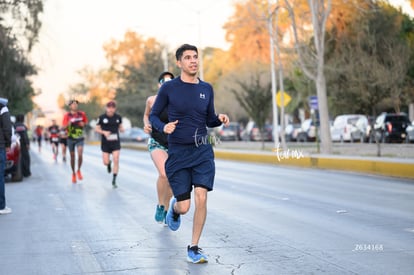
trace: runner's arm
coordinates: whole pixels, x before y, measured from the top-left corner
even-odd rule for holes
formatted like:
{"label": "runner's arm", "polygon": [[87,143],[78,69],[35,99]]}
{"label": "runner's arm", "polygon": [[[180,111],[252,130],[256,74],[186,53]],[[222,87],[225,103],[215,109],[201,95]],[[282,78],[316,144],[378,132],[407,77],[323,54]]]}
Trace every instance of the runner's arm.
{"label": "runner's arm", "polygon": [[219,118],[219,116],[215,113],[214,100],[214,96],[213,89],[211,89],[211,95],[209,99],[209,103],[207,113],[207,118],[206,125],[211,128],[220,126],[222,123]]}
{"label": "runner's arm", "polygon": [[152,109],[150,113],[149,119],[151,123],[153,128],[162,133],[164,132],[164,128],[165,124],[160,120],[160,116],[162,112],[163,109],[167,107],[168,103],[168,99],[167,90],[163,88],[166,86],[161,86],[161,87],[158,94],[156,99],[152,107]]}
{"label": "runner's arm", "polygon": [[149,134],[152,130],[152,126],[150,121],[149,118],[151,111],[151,105],[153,104],[155,97],[156,96],[149,96],[146,101],[146,105],[143,117],[144,129],[145,132]]}

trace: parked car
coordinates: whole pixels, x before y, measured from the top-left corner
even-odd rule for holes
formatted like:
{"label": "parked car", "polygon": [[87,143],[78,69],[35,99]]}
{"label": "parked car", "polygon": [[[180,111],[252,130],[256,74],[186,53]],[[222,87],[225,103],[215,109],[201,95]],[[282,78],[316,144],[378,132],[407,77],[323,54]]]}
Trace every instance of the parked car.
{"label": "parked car", "polygon": [[286,141],[296,141],[298,135],[301,130],[301,124],[299,123],[295,123],[297,124],[288,124],[285,129],[285,137]]}
{"label": "parked car", "polygon": [[[256,124],[254,124],[251,130],[249,135],[251,141],[261,141],[262,139],[262,134]],[[270,124],[265,124],[263,132],[263,140],[266,141],[272,141],[273,139],[273,126]]]}
{"label": "parked car", "polygon": [[374,128],[381,142],[390,142],[395,141],[402,142],[406,141],[407,137],[407,130],[406,132],[407,127],[411,125],[411,123],[408,118],[406,114],[397,114],[383,113],[378,116],[375,122]]}
{"label": "parked car", "polygon": [[366,137],[365,141],[371,143],[375,142],[375,133],[374,129],[375,119],[377,119],[373,116],[368,116],[367,118],[368,120],[368,124],[366,130]]}
{"label": "parked car", "polygon": [[141,128],[136,127],[132,127],[132,128],[125,130],[125,132],[119,134],[120,141],[123,142],[147,142],[150,136],[149,134],[145,133],[143,129]]}
{"label": "parked car", "polygon": [[12,141],[10,149],[6,154],[6,158],[5,175],[6,177],[10,177],[12,182],[17,182],[22,181],[23,177],[21,168],[20,147],[20,139],[19,135],[15,133],[14,128],[13,126],[12,129]]}
{"label": "parked car", "polygon": [[299,130],[298,131],[296,140],[299,142],[315,141],[316,139],[316,127],[315,122],[311,119],[307,119],[303,121]]}
{"label": "parked car", "polygon": [[217,129],[218,135],[221,141],[237,141],[241,140],[240,126],[239,123],[235,122],[231,122],[228,126],[223,125],[221,126]]}
{"label": "parked car", "polygon": [[331,128],[331,133],[332,141],[338,141],[342,142],[347,141],[351,142],[358,141],[363,141],[366,139],[366,135],[368,124],[368,120],[365,115],[357,114],[348,114],[346,115],[340,115],[335,118],[333,125]]}
{"label": "parked car", "polygon": [[255,125],[256,124],[252,121],[249,121],[241,131],[241,139],[244,141],[250,141],[250,133],[252,129]]}
{"label": "parked car", "polygon": [[408,127],[407,125],[406,131],[407,135],[406,140],[407,143],[413,143],[414,141],[414,120]]}

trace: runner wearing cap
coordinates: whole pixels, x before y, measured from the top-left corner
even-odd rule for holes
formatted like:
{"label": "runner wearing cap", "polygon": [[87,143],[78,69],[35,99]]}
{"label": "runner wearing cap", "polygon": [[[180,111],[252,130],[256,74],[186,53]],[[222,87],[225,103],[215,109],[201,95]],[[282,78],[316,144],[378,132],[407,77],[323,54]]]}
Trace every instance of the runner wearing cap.
{"label": "runner wearing cap", "polygon": [[[119,161],[120,151],[121,147],[119,137],[119,131],[123,132],[124,130],[122,126],[122,117],[116,113],[116,103],[113,101],[111,101],[106,104],[106,112],[99,117],[95,130],[97,133],[101,134],[101,146],[103,163],[107,168],[108,173],[113,172],[113,176],[112,183],[113,188],[117,188],[116,179],[119,169]],[[111,166],[110,154],[112,154],[113,170]]]}
{"label": "runner wearing cap", "polygon": [[[77,178],[82,181],[83,177],[81,171],[83,157],[84,135],[83,130],[88,120],[84,112],[78,110],[78,106],[79,102],[76,100],[71,100],[68,105],[71,110],[65,114],[63,118],[62,126],[67,130],[68,135],[67,144],[70,154],[70,158],[72,173],[72,183],[76,184]],[[78,159],[77,172],[75,169],[75,146],[77,149]]]}
{"label": "runner wearing cap", "polygon": [[[146,107],[143,118],[144,126],[144,131],[149,134],[151,134],[151,138],[148,141],[148,149],[151,155],[151,157],[158,171],[157,187],[158,203],[156,207],[155,220],[159,223],[165,223],[165,219],[170,200],[172,196],[172,192],[165,172],[165,163],[168,157],[167,151],[168,151],[167,135],[152,128],[149,118],[152,108],[157,96],[149,96],[146,102]],[[162,84],[174,78],[173,74],[169,72],[163,72],[158,79],[158,88],[160,88]],[[166,108],[161,115],[161,119],[164,123],[168,123],[168,114]]]}

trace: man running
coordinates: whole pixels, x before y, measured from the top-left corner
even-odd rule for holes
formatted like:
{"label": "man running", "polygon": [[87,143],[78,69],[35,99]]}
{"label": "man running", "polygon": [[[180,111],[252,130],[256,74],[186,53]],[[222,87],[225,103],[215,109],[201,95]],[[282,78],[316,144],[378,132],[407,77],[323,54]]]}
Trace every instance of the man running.
{"label": "man running", "polygon": [[37,125],[36,130],[35,128],[36,139],[37,137],[38,148],[39,154],[41,151],[42,142],[43,136],[43,127],[41,125]]}
{"label": "man running", "polygon": [[50,140],[50,141],[52,145],[53,158],[56,162],[57,160],[59,145],[59,131],[60,131],[59,127],[56,123],[56,121],[54,118],[52,121],[52,124],[48,129]]}
{"label": "man running", "polygon": [[[165,219],[170,200],[172,196],[172,192],[165,172],[165,163],[168,157],[168,148],[167,135],[152,128],[149,118],[150,113],[157,96],[154,95],[147,98],[143,120],[144,124],[144,131],[149,134],[151,134],[151,138],[148,141],[148,149],[151,155],[151,157],[158,171],[157,187],[158,203],[156,207],[155,220],[159,223],[166,223]],[[175,78],[171,72],[163,72],[158,79],[158,88],[160,88],[162,84]],[[166,108],[162,113],[160,117],[163,123],[168,123],[168,114]]]}
{"label": "man running", "polygon": [[[199,63],[197,47],[185,43],[176,52],[177,65],[181,70],[180,76],[162,85],[158,94],[150,115],[150,120],[154,129],[169,134],[168,141],[168,158],[165,165],[166,173],[174,195],[171,200],[166,218],[169,228],[174,231],[178,229],[181,221],[180,216],[188,212],[191,204],[191,193],[194,186],[195,213],[194,213],[191,245],[187,246],[187,261],[194,263],[200,263],[207,262],[207,256],[203,254],[198,245],[207,215],[207,192],[213,189],[215,170],[214,156],[212,145],[207,142],[207,127],[215,127],[229,123],[228,115],[222,114],[216,115],[214,105],[214,95],[212,86],[197,77]],[[168,107],[169,123],[163,123],[160,118],[162,111]]]}
{"label": "man running", "polygon": [[[113,175],[112,184],[113,188],[117,188],[116,179],[118,174],[119,168],[119,159],[121,146],[120,144],[119,133],[124,131],[122,124],[122,117],[116,113],[116,103],[113,101],[109,101],[106,106],[106,112],[99,117],[95,130],[97,133],[101,134],[101,146],[103,163],[107,168],[108,173],[112,173],[110,172],[113,171]],[[113,170],[111,166],[110,154],[112,154],[113,166]]]}
{"label": "man running", "polygon": [[[81,168],[83,159],[83,152],[84,140],[83,131],[85,126],[88,121],[86,114],[82,111],[78,111],[78,106],[79,102],[76,100],[70,100],[68,106],[69,104],[70,111],[65,114],[63,118],[62,126],[67,130],[68,134],[68,138],[67,143],[69,150],[70,154],[70,158],[72,173],[72,183],[77,184],[77,178],[82,181],[83,177],[81,172]],[[75,166],[75,147],[77,148],[78,159],[77,172]]]}
{"label": "man running", "polygon": [[66,158],[67,144],[67,140],[68,136],[67,131],[65,128],[61,127],[59,133],[59,143],[61,144],[62,160],[64,162],[66,162]]}

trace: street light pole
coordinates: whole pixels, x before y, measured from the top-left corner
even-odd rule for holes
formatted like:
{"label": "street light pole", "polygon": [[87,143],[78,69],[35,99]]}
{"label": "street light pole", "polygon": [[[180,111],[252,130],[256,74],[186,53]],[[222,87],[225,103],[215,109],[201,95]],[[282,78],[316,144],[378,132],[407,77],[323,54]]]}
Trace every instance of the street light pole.
{"label": "street light pole", "polygon": [[268,29],[270,41],[270,47],[271,69],[271,76],[272,96],[273,118],[273,122],[274,144],[274,148],[278,148],[279,139],[278,118],[278,112],[276,102],[276,93],[277,87],[276,89],[277,82],[276,84],[275,65],[274,49],[273,32],[273,21],[272,23],[273,14],[271,10],[271,5],[270,0],[268,0]]}

